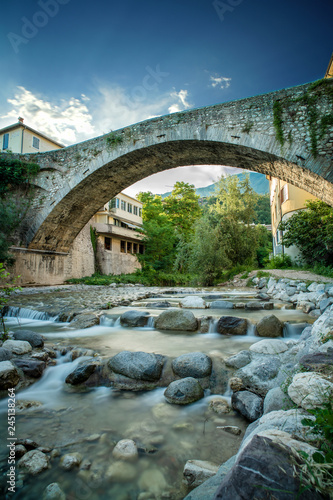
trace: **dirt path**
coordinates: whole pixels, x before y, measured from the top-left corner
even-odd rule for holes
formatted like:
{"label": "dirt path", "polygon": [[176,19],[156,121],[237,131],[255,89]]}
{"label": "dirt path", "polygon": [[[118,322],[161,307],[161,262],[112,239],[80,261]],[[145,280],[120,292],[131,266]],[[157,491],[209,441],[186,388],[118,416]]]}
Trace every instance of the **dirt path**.
{"label": "dirt path", "polygon": [[333,283],[333,278],[326,277],[307,271],[288,270],[278,269],[273,269],[271,270],[267,270],[270,274],[278,278],[285,278],[297,280],[308,280],[321,282],[328,283]]}

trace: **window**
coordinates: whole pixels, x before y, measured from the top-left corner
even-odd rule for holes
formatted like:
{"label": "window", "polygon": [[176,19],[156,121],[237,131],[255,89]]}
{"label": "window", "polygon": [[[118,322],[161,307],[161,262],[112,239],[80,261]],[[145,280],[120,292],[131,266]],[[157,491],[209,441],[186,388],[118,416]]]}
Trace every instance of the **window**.
{"label": "window", "polygon": [[8,149],[9,141],[9,133],[7,133],[3,135],[3,150]]}
{"label": "window", "polygon": [[140,254],[144,254],[144,245],[140,244],[139,247],[139,252]]}
{"label": "window", "polygon": [[280,192],[280,200],[281,204],[288,200],[288,184],[285,184],[282,188]]}
{"label": "window", "polygon": [[126,202],[122,200],[121,201],[121,209],[125,211],[126,211]]}
{"label": "window", "polygon": [[107,237],[105,237],[104,240],[104,248],[107,250],[111,250],[112,248],[112,243],[111,238]]}
{"label": "window", "polygon": [[34,136],[33,137],[32,145],[35,149],[39,149],[40,145],[40,139]]}
{"label": "window", "polygon": [[131,242],[127,242],[127,253],[132,253],[132,244]]}
{"label": "window", "polygon": [[137,243],[133,243],[133,252],[134,254],[138,253],[138,245]]}
{"label": "window", "polygon": [[120,252],[122,253],[126,253],[126,242],[122,240],[121,239],[120,246]]}
{"label": "window", "polygon": [[114,198],[110,201],[109,206],[110,209],[119,208],[119,198]]}
{"label": "window", "polygon": [[118,219],[114,219],[114,225],[120,227],[121,225],[120,221]]}
{"label": "window", "polygon": [[133,205],[129,203],[127,205],[127,211],[130,213],[132,213]]}
{"label": "window", "polygon": [[139,216],[142,217],[142,210],[143,209],[139,208]]}
{"label": "window", "polygon": [[133,211],[134,215],[138,215],[138,207],[134,205],[133,207]]}

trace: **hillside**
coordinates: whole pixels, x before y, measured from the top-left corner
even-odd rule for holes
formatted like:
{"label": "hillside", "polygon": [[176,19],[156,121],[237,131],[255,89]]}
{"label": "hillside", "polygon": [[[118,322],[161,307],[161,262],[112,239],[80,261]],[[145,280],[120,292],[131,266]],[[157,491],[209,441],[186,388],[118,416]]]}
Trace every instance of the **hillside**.
{"label": "hillside", "polygon": [[[250,184],[254,191],[258,194],[269,194],[269,182],[264,175],[256,172],[250,172],[249,175],[250,180]],[[202,198],[212,195],[215,189],[215,183],[205,187],[197,188],[195,193]],[[239,174],[235,174],[240,180],[243,179],[246,174],[243,172]],[[161,194],[162,198],[169,196],[172,192],[169,192]]]}

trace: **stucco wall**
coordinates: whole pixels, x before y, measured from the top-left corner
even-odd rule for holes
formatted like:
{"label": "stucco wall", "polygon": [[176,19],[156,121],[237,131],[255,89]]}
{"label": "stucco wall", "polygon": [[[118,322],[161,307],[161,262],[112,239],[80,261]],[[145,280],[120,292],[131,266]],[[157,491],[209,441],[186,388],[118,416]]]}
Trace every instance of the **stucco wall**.
{"label": "stucco wall", "polygon": [[121,253],[120,248],[120,243],[121,239],[116,238],[112,235],[112,250],[105,250],[104,245],[104,237],[100,236],[98,239],[98,248],[97,255],[98,263],[100,270],[103,274],[111,274],[118,275],[124,273],[124,274],[131,273],[135,272],[136,269],[140,269],[141,267],[135,255],[128,253]]}

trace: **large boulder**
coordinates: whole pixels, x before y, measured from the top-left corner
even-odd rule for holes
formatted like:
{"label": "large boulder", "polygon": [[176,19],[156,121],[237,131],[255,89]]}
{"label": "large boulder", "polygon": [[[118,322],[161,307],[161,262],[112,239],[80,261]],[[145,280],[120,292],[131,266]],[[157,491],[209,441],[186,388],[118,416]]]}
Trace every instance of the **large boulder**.
{"label": "large boulder", "polygon": [[245,304],[245,308],[248,310],[259,310],[263,309],[263,306],[261,302],[255,301],[251,301]]}
{"label": "large boulder", "polygon": [[44,470],[48,468],[49,460],[48,456],[39,450],[31,450],[26,453],[18,462],[18,467],[24,471],[34,476],[40,473]]}
{"label": "large boulder", "polygon": [[[278,500],[286,500],[290,498],[296,498],[302,485],[299,475],[295,474],[295,464],[299,460],[299,456],[291,454],[291,448],[287,446],[288,440],[287,438],[280,444],[271,434],[263,435],[256,435],[247,445],[238,456],[235,464],[226,476],[225,476],[216,493],[214,499],[233,500],[253,499],[262,500],[275,497]],[[302,500],[318,500],[323,498],[313,490],[309,490],[303,489],[302,496]]]}
{"label": "large boulder", "polygon": [[294,405],[290,398],[282,391],[280,387],[276,387],[270,390],[269,390],[265,397],[263,407],[263,413],[265,414],[274,411],[278,411],[284,409],[291,409]]}
{"label": "large boulder", "polygon": [[44,340],[43,336],[36,332],[29,330],[19,330],[15,332],[14,331],[13,336],[15,340],[19,340],[26,341],[30,343],[32,347],[37,348],[42,348],[44,345]]}
{"label": "large boulder", "polygon": [[155,323],[155,328],[162,330],[188,331],[196,331],[198,327],[198,323],[197,320],[191,311],[173,308],[168,310],[164,311],[156,318]]}
{"label": "large boulder", "polygon": [[248,324],[246,319],[230,316],[222,316],[218,321],[217,325],[217,329],[218,333],[225,335],[246,335],[247,333]]}
{"label": "large boulder", "polygon": [[234,304],[231,302],[224,300],[216,300],[211,302],[210,307],[212,309],[232,309],[234,308]]}
{"label": "large boulder", "polygon": [[204,392],[199,382],[195,378],[191,377],[187,377],[170,383],[166,390],[165,389],[164,395],[168,402],[170,403],[182,405],[188,404],[196,401],[204,397]]}
{"label": "large boulder", "polygon": [[5,361],[1,361],[0,364],[0,390],[4,390],[9,388],[14,387],[19,383],[20,377],[18,372],[16,368],[12,363],[11,361],[7,360]]}
{"label": "large boulder", "polygon": [[288,388],[288,394],[292,401],[303,408],[307,410],[322,406],[326,402],[333,398],[333,384],[316,373],[310,372],[306,372],[304,373],[297,373],[293,378],[292,382]]}
{"label": "large boulder", "polygon": [[175,374],[183,378],[187,377],[202,378],[210,375],[212,370],[212,361],[210,357],[203,353],[199,352],[184,354],[176,358],[172,362],[172,368]]}
{"label": "large boulder", "polygon": [[80,364],[76,367],[74,371],[69,374],[66,378],[66,383],[73,385],[77,385],[83,383],[88,380],[89,377],[95,372],[96,368],[96,364],[87,362],[89,363]]}
{"label": "large boulder", "polygon": [[164,363],[164,356],[142,352],[138,352],[122,351],[109,360],[108,363],[109,368],[114,372],[125,376],[134,379],[146,381],[156,381],[160,379]]}
{"label": "large boulder", "polygon": [[281,372],[281,360],[276,356],[256,355],[254,359],[248,364],[238,370],[235,374],[235,376],[241,379],[244,387],[245,388],[261,396],[265,396],[269,390],[281,384],[284,380],[285,374]]}
{"label": "large boulder", "polygon": [[255,343],[250,346],[250,351],[261,354],[279,354],[284,352],[288,350],[288,346],[286,344],[283,340],[275,339],[266,339]]}
{"label": "large boulder", "polygon": [[0,361],[4,361],[9,360],[13,358],[13,353],[9,350],[2,347],[0,347]]}
{"label": "large boulder", "polygon": [[76,329],[84,329],[89,328],[93,326],[98,325],[100,321],[98,316],[92,313],[85,313],[79,314],[70,322],[70,326],[75,328]]}
{"label": "large boulder", "polygon": [[120,323],[122,326],[131,327],[142,327],[146,325],[148,321],[148,319],[150,315],[148,312],[142,311],[131,310],[123,313],[120,317]]}
{"label": "large boulder", "polygon": [[252,422],[256,420],[262,416],[263,410],[263,399],[255,394],[248,391],[240,391],[233,394],[231,400],[232,405],[233,409],[237,410],[243,416],[248,420]]}
{"label": "large boulder", "polygon": [[181,300],[179,304],[181,308],[198,309],[205,309],[206,307],[206,303],[204,299],[198,296],[186,296]]}
{"label": "large boulder", "polygon": [[283,324],[275,315],[271,315],[263,318],[257,323],[256,328],[256,332],[258,336],[263,337],[272,337],[270,338],[281,337],[283,334]]}
{"label": "large boulder", "polygon": [[26,354],[32,351],[32,347],[30,343],[26,341],[16,340],[6,340],[3,344],[3,348],[7,349],[13,353],[14,354],[19,355]]}
{"label": "large boulder", "polygon": [[24,372],[24,374],[28,376],[29,377],[35,378],[39,378],[42,376],[44,369],[45,371],[46,366],[45,362],[37,360],[29,359],[22,358],[13,360],[13,363]]}

